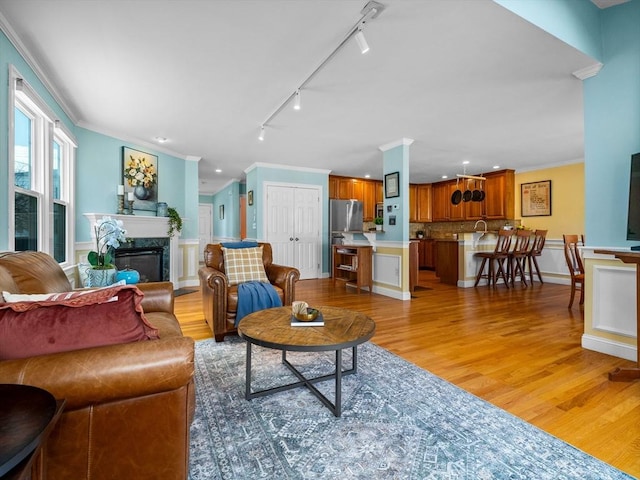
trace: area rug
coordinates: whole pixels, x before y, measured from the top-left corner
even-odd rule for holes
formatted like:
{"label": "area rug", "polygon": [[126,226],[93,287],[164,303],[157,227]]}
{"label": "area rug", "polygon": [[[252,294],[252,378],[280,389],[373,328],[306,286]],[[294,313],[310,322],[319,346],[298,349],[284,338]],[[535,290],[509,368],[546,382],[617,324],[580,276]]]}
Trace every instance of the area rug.
{"label": "area rug", "polygon": [[[628,475],[371,343],[361,345],[358,350],[358,373],[342,378],[342,416],[337,418],[303,387],[248,401],[244,399],[246,346],[238,337],[228,337],[222,344],[209,340],[196,343],[196,413],[191,432],[190,475],[191,480],[232,479],[416,479],[480,480],[489,479],[570,479],[583,480],[632,479]],[[295,381],[293,375],[282,365],[280,352],[260,347],[253,347],[253,389],[262,389]],[[288,353],[288,359],[308,376],[331,373],[334,355],[325,353],[297,353]],[[324,394],[333,400],[334,382],[316,384]],[[345,350],[344,366],[349,368],[351,359]]]}

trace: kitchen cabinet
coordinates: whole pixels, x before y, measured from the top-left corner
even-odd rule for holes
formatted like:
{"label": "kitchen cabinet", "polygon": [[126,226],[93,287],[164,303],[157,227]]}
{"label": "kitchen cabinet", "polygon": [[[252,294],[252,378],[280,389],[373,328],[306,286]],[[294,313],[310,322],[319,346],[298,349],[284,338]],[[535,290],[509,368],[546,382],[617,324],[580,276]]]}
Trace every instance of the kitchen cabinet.
{"label": "kitchen cabinet", "polygon": [[375,186],[375,202],[378,203],[382,203],[384,202],[383,183],[382,181],[373,181],[373,182]]}
{"label": "kitchen cabinet", "polygon": [[418,282],[419,264],[419,252],[421,241],[417,240],[412,240],[409,245],[409,289],[410,293],[413,293]]}
{"label": "kitchen cabinet", "polygon": [[357,246],[333,245],[333,274],[334,282],[339,281],[345,282],[348,285],[357,287],[358,294],[363,286],[368,286],[370,294],[372,291],[372,246]]}
{"label": "kitchen cabinet", "polygon": [[416,189],[416,205],[417,210],[416,217],[417,222],[432,222],[432,188],[431,184],[419,184]]}
{"label": "kitchen cabinet", "polygon": [[458,255],[459,245],[457,240],[440,240],[436,242],[436,276],[440,278],[441,283],[457,286],[458,278]]}
{"label": "kitchen cabinet", "polygon": [[486,179],[484,187],[486,193],[485,200],[485,219],[511,219],[515,218],[515,174],[514,170],[503,170],[496,172],[492,172],[485,175]]}
{"label": "kitchen cabinet", "polygon": [[435,269],[435,241],[432,239],[421,239],[418,251],[419,257],[419,268],[424,269]]}
{"label": "kitchen cabinet", "polygon": [[409,222],[417,222],[417,185],[413,184],[409,184]]}
{"label": "kitchen cabinet", "polygon": [[[473,181],[467,182],[446,181],[432,184],[432,221],[456,221],[485,219],[490,220],[505,220],[515,218],[515,178],[513,169],[483,174],[486,180],[480,185]],[[451,204],[451,196],[455,190],[460,189],[463,193],[467,186],[471,190],[477,188],[485,191],[485,199],[481,202],[461,202],[457,205]]]}
{"label": "kitchen cabinet", "polygon": [[362,199],[363,203],[363,221],[368,222],[373,221],[375,217],[376,203],[376,191],[375,193],[376,185],[371,181],[362,181],[363,195]]}
{"label": "kitchen cabinet", "polygon": [[356,178],[336,176],[329,175],[329,199],[341,199],[345,200],[354,199],[363,202],[363,221],[370,222],[374,221],[376,204],[382,202],[382,182]]}
{"label": "kitchen cabinet", "polygon": [[433,202],[432,207],[432,218],[434,222],[443,221],[449,221],[449,212],[451,205],[450,199],[451,197],[451,182],[439,182],[432,184],[432,198]]}

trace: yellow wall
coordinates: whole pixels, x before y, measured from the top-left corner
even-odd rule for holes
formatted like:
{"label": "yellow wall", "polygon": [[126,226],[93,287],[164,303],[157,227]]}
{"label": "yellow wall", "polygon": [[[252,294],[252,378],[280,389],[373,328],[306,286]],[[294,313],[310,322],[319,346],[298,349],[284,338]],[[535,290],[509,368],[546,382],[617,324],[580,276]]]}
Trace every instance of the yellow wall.
{"label": "yellow wall", "polygon": [[[520,219],[522,224],[528,228],[535,229],[548,229],[547,238],[556,239],[562,239],[562,234],[584,234],[585,226],[584,218],[585,200],[584,163],[576,163],[574,164],[520,173],[516,173],[515,178],[516,187],[515,214],[516,219]],[[540,181],[551,180],[551,216],[521,217],[521,184]]]}

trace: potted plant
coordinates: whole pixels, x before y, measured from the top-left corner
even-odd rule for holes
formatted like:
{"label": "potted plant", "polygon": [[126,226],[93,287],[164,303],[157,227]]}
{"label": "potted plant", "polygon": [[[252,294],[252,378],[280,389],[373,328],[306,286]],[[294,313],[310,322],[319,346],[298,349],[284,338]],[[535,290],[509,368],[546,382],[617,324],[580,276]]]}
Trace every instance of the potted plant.
{"label": "potted plant", "polygon": [[88,286],[104,286],[112,284],[114,281],[117,269],[113,263],[113,250],[119,247],[120,243],[126,241],[126,230],[122,229],[123,222],[108,216],[107,215],[93,225],[96,245],[96,250],[89,252],[88,256],[88,260],[91,266],[87,272],[87,278]]}
{"label": "potted plant", "polygon": [[383,217],[377,217],[374,219],[374,223],[376,226],[376,230],[380,231],[382,230],[383,222]]}
{"label": "potted plant", "polygon": [[169,226],[168,235],[170,238],[174,236],[175,232],[180,233],[183,227],[183,223],[180,215],[176,209],[172,207],[168,207],[167,210]]}

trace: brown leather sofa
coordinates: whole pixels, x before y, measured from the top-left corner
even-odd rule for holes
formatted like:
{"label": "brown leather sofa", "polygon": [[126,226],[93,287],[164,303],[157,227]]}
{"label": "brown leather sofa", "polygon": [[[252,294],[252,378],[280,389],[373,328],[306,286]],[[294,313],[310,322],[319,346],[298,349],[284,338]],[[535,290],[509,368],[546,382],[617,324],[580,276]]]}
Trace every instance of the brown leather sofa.
{"label": "brown leather sofa", "polygon": [[[194,374],[194,341],[183,336],[174,312],[173,286],[169,281],[138,285],[145,294],[142,305],[148,321],[159,330],[160,339],[91,348],[19,359],[0,361],[0,383],[26,384],[46,389],[57,398],[67,400],[64,411],[48,440],[41,458],[33,469],[32,478],[56,480],[147,479],[186,479],[188,475],[189,431],[195,405]],[[53,258],[41,252],[12,252],[0,254],[0,290],[12,293],[50,293],[70,291],[71,286],[64,272]]]}
{"label": "brown leather sofa", "polygon": [[[208,244],[204,251],[204,266],[199,269],[199,273],[204,313],[206,321],[213,333],[216,342],[223,341],[226,335],[236,333],[235,322],[238,300],[238,285],[230,286],[225,272],[223,251],[220,244]],[[295,284],[301,275],[296,268],[272,264],[272,249],[270,243],[258,243],[258,246],[263,246],[263,262],[266,274],[281,300],[283,305],[290,305],[295,298]]]}

